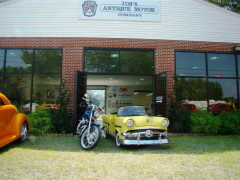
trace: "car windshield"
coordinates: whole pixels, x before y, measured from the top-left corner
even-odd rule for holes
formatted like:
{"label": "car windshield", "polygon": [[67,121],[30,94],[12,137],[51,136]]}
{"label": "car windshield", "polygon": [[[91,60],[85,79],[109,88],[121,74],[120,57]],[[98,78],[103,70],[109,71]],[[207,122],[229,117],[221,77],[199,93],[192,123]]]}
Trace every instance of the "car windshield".
{"label": "car windshield", "polygon": [[143,116],[147,115],[146,110],[145,112],[145,107],[143,106],[128,106],[124,107],[121,107],[118,111],[118,116]]}

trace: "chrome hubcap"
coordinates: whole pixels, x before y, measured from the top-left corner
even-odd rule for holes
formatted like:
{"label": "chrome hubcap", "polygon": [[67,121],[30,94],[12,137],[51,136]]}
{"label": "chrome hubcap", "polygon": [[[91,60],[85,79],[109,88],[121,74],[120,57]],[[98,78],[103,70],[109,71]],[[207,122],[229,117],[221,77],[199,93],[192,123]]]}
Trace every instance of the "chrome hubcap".
{"label": "chrome hubcap", "polygon": [[24,140],[26,139],[27,135],[27,125],[25,122],[22,126],[21,133],[21,139]]}

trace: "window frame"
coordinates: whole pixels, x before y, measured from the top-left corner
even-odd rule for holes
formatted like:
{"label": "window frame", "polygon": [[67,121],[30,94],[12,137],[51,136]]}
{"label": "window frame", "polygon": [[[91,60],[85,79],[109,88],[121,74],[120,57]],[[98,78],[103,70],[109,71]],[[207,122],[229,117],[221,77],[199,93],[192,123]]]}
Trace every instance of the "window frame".
{"label": "window frame", "polygon": [[[0,82],[1,84],[0,90],[4,95],[4,89],[5,89],[4,85],[6,80],[6,75],[9,74],[30,74],[31,78],[30,86],[30,102],[32,105],[33,101],[33,87],[34,83],[33,78],[34,80],[34,75],[39,74],[55,74],[60,76],[60,80],[59,89],[61,86],[62,73],[63,55],[63,48],[53,48],[49,47],[39,48],[26,47],[22,48],[14,47],[1,47],[0,50],[2,50],[4,51],[3,55],[4,53],[3,71],[0,72],[0,73],[2,76],[2,82]],[[60,72],[40,72],[34,71],[34,67],[35,53],[36,50],[59,50],[61,54]],[[27,50],[32,51],[32,66],[33,66],[32,70],[27,72],[25,71],[7,71],[6,67],[7,55],[7,51],[9,50]],[[32,106],[30,104],[30,110],[32,110]]]}
{"label": "window frame", "polygon": [[[90,74],[109,75],[107,74],[116,75],[154,75],[156,70],[155,54],[155,50],[153,49],[148,49],[130,48],[100,48],[88,47],[84,47],[83,50],[83,54],[84,54],[82,66],[83,72],[88,73],[86,74]],[[99,73],[93,72],[86,72],[85,70],[85,66],[86,60],[85,62],[86,56],[86,50],[100,50],[105,51],[103,50],[110,51],[118,51],[119,56],[118,61],[118,72],[113,73],[103,72]],[[153,61],[152,63],[154,67],[152,73],[121,73],[120,70],[121,69],[120,64],[120,52],[122,51],[136,51],[147,52],[151,52],[153,53],[153,57],[152,61]]]}
{"label": "window frame", "polygon": [[[175,76],[178,78],[206,78],[207,82],[206,86],[207,92],[207,101],[208,105],[207,108],[209,108],[209,90],[208,83],[210,82],[209,79],[217,79],[215,80],[222,79],[229,79],[236,80],[236,85],[237,103],[238,105],[240,101],[239,97],[240,97],[239,91],[240,93],[240,74],[239,76],[240,70],[240,64],[239,66],[240,60],[240,53],[228,52],[223,52],[205,51],[195,51],[175,50],[174,54],[175,70]],[[205,58],[206,72],[206,76],[198,76],[200,77],[192,76],[178,76],[177,73],[177,60],[176,53],[179,52],[196,53],[205,53]],[[208,58],[208,54],[231,54],[235,55],[235,66],[236,76],[234,77],[215,77],[209,76]]]}

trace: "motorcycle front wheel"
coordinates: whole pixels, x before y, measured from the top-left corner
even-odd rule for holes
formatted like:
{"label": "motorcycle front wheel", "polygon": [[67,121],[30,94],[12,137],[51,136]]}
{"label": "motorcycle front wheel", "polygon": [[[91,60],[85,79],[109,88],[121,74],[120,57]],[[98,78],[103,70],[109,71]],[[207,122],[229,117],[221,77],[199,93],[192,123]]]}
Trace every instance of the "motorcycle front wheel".
{"label": "motorcycle front wheel", "polygon": [[101,134],[101,130],[99,126],[93,125],[90,129],[89,135],[88,132],[88,128],[85,129],[80,138],[80,144],[81,148],[85,150],[89,150],[95,148],[98,144],[100,142]]}

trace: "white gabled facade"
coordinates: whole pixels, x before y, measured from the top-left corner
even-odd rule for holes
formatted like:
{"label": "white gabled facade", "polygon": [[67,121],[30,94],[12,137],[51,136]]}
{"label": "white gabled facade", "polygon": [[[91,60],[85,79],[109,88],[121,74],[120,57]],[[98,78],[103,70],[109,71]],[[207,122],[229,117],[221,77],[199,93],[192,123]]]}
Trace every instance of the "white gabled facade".
{"label": "white gabled facade", "polygon": [[213,42],[223,42],[240,43],[240,15],[229,11],[202,0],[160,0],[160,22],[119,21],[107,20],[82,20],[78,19],[79,7],[84,1],[74,0],[10,0],[0,4],[0,37],[82,37],[117,38],[155,39],[170,40],[202,41]]}

